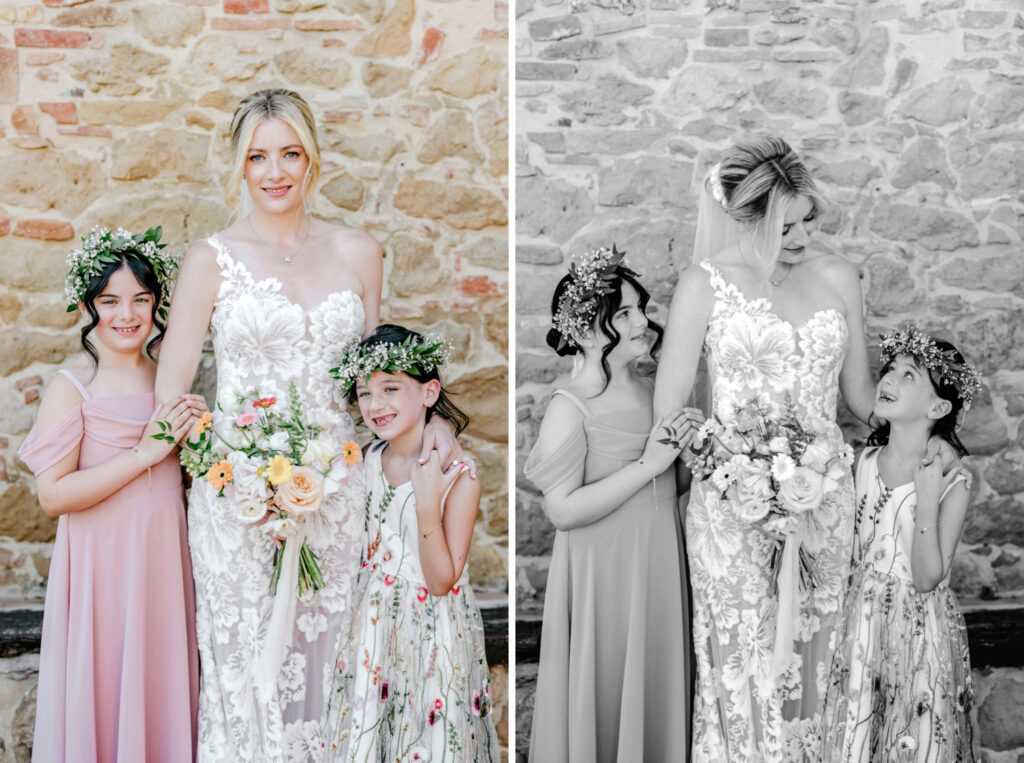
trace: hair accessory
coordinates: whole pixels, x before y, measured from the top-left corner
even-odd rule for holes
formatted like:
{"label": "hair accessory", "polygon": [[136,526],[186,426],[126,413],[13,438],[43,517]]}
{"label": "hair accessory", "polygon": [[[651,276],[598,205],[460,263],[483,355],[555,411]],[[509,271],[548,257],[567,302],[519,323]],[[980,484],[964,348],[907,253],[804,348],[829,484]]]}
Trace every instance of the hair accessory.
{"label": "hair accessory", "polygon": [[727,203],[725,194],[721,179],[721,163],[717,163],[711,168],[708,178],[708,183],[712,198],[725,209]]}
{"label": "hair accessory", "polygon": [[162,232],[162,226],[150,228],[144,233],[134,235],[120,227],[112,231],[105,227],[98,226],[82,238],[83,246],[69,253],[66,260],[68,271],[65,284],[65,297],[68,303],[67,312],[73,312],[83,300],[90,281],[108,265],[117,261],[120,253],[131,252],[148,260],[162,288],[162,298],[157,312],[162,318],[166,317],[171,289],[179,262],[177,257],[163,251],[166,245],[159,243]]}
{"label": "hair accessory", "polygon": [[572,258],[569,268],[570,282],[561,296],[553,318],[553,324],[560,334],[558,351],[568,344],[579,346],[577,337],[589,329],[596,313],[598,296],[613,292],[617,266],[627,267],[625,252],[619,252],[613,243],[612,249],[602,247]]}
{"label": "hair accessory", "polygon": [[972,364],[958,362],[955,357],[956,353],[952,350],[940,350],[934,339],[914,324],[901,329],[894,329],[881,337],[881,359],[884,365],[890,362],[898,355],[910,355],[927,369],[935,374],[941,383],[953,386],[956,390],[966,409],[971,403],[973,397],[981,388],[980,376]]}
{"label": "hair accessory", "polygon": [[391,374],[411,372],[413,376],[421,376],[450,362],[453,348],[442,335],[427,335],[416,338],[409,336],[400,344],[378,342],[366,345],[361,344],[353,345],[343,354],[338,366],[329,370],[332,377],[340,381],[343,389],[347,391],[361,378],[365,380],[377,369]]}

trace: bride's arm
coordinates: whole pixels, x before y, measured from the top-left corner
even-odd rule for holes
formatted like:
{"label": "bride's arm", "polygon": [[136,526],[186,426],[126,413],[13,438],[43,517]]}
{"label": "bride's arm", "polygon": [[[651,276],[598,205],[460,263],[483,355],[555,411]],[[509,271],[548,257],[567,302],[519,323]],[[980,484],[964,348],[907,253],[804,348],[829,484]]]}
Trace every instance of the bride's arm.
{"label": "bride's arm", "polygon": [[210,323],[215,297],[221,281],[215,250],[208,242],[197,242],[190,247],[186,254],[177,279],[169,312],[165,336],[161,344],[155,387],[155,393],[158,404],[187,393],[190,389],[197,370],[205,337]]}
{"label": "bride's arm", "polygon": [[706,273],[699,267],[691,265],[681,272],[673,297],[659,359],[654,392],[654,416],[656,420],[685,406],[691,394],[701,354],[701,350],[713,304],[713,296]]}
{"label": "bride's arm", "polygon": [[364,314],[364,339],[380,324],[380,310],[383,273],[383,252],[381,246],[370,234],[363,231],[355,231],[346,235],[344,242],[340,243],[343,252],[362,285],[362,292],[361,296]]}
{"label": "bride's arm", "polygon": [[834,256],[823,270],[823,274],[842,299],[849,337],[847,353],[840,373],[839,384],[846,405],[860,421],[867,423],[874,409],[876,384],[871,377],[865,334],[863,297],[859,277],[855,267],[843,258]]}

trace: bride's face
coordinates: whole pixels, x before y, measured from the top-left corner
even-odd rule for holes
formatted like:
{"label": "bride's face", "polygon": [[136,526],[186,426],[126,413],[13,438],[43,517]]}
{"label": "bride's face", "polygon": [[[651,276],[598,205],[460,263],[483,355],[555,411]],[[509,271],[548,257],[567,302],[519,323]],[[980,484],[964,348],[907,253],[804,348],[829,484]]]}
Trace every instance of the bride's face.
{"label": "bride's face", "polygon": [[810,199],[805,196],[798,196],[790,203],[784,216],[783,221],[779,262],[794,264],[799,263],[804,257],[805,250],[810,238],[810,232],[815,216],[814,206]]}
{"label": "bride's face", "polygon": [[295,131],[285,122],[276,118],[267,118],[256,127],[246,158],[244,178],[249,193],[256,207],[266,212],[277,213],[289,211],[303,204],[306,174],[309,167],[309,159]]}

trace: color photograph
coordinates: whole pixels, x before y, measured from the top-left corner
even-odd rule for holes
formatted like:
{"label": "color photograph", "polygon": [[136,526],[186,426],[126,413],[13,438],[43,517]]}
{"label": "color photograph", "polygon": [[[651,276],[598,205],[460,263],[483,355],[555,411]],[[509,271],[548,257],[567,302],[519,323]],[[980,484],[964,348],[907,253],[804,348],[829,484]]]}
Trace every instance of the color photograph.
{"label": "color photograph", "polygon": [[507,760],[509,735],[508,328],[509,323],[508,6],[494,0],[183,0],[174,2],[15,0],[0,6],[0,328],[0,761],[250,761]]}

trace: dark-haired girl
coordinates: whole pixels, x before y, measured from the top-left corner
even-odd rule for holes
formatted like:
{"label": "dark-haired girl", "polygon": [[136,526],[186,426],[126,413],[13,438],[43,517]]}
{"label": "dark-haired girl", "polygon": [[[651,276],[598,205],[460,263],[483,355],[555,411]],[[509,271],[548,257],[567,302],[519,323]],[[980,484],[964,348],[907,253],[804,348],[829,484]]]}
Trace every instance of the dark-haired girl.
{"label": "dark-haired girl", "polygon": [[89,322],[82,330],[83,362],[58,371],[42,399],[36,424],[18,453],[36,476],[39,503],[48,515],[60,516],[48,583],[42,638],[33,761],[192,761],[194,754],[198,685],[193,583],[188,553],[182,478],[172,443],[154,439],[160,421],[169,422],[175,440],[187,434],[192,417],[207,410],[202,398],[185,394],[154,410],[155,363],[151,354],[162,336],[161,312],[175,263],[158,248],[159,231],[138,235],[97,229],[84,238],[84,246],[71,254],[66,289],[70,309],[78,309]]}
{"label": "dark-haired girl", "polygon": [[956,433],[960,417],[981,385],[975,371],[952,345],[910,328],[889,333],[882,341],[883,369],[877,387],[875,415],[886,422],[874,430],[856,468],[857,517],[854,543],[853,572],[829,680],[823,716],[821,759],[827,763],[873,761],[951,762],[976,760],[975,735],[970,716],[974,702],[965,621],[947,582],[969,503],[969,482],[958,469],[943,477],[940,461],[925,456],[930,436],[942,437],[960,457],[967,454]]}
{"label": "dark-haired girl", "polygon": [[615,249],[594,250],[576,259],[555,290],[548,343],[561,355],[573,355],[580,361],[571,382],[552,395],[524,474],[544,492],[546,513],[557,529],[546,588],[539,671],[529,760],[578,763],[686,760],[690,683],[689,666],[688,604],[683,579],[681,535],[674,462],[702,419],[699,411],[685,408],[654,424],[652,410],[653,382],[638,371],[635,362],[651,357],[660,343],[661,329],[645,316],[649,295]]}
{"label": "dark-haired girl", "polygon": [[438,369],[448,361],[449,348],[441,338],[426,337],[397,325],[385,324],[344,355],[337,374],[352,400],[357,401],[363,420],[378,439],[368,449],[365,464],[366,506],[364,525],[366,546],[347,639],[343,640],[330,697],[326,738],[330,741],[329,760],[375,763],[379,761],[499,761],[500,753],[493,720],[481,616],[469,585],[466,563],[481,494],[480,482],[462,476],[467,467],[460,463],[443,472],[436,450],[424,464],[419,462],[426,422],[435,416],[447,420],[459,434],[469,420],[451,401],[442,386]]}

